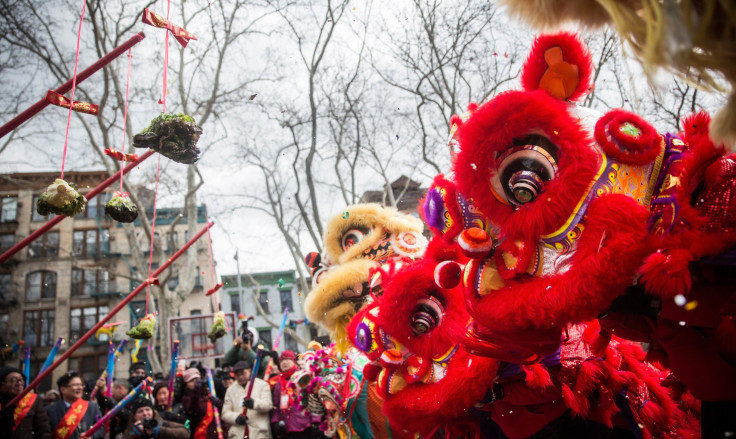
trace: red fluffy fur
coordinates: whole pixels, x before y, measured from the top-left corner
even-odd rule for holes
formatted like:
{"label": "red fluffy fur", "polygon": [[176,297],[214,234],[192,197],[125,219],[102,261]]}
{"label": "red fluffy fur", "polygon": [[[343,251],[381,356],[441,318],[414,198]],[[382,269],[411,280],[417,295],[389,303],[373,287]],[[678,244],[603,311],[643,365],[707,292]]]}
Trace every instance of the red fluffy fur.
{"label": "red fluffy fur", "polygon": [[[462,422],[462,416],[468,414],[470,408],[482,398],[493,383],[497,365],[495,360],[479,358],[459,350],[448,367],[447,373],[444,379],[437,383],[431,384],[416,383],[408,385],[397,394],[389,397],[385,400],[383,410],[392,426],[397,428],[420,432],[423,437],[437,426],[454,421]],[[472,364],[468,363],[472,358]]]}
{"label": "red fluffy fur", "polygon": [[[633,276],[643,257],[647,252],[642,243],[646,235],[647,210],[632,199],[623,195],[607,195],[594,200],[589,207],[585,231],[579,239],[578,247],[571,261],[570,269],[564,273],[509,283],[503,288],[483,297],[478,297],[474,291],[466,289],[466,304],[477,324],[490,334],[513,335],[520,330],[562,328],[565,324],[595,319],[632,281]],[[532,353],[537,348],[533,343],[529,347]]]}
{"label": "red fluffy fur", "polygon": [[[592,142],[576,118],[569,115],[567,104],[554,99],[542,91],[528,92],[511,91],[502,94],[480,107],[457,129],[461,150],[454,163],[455,178],[459,191],[474,203],[485,216],[502,230],[506,238],[536,241],[540,235],[551,233],[562,225],[587,191],[599,167],[600,159],[593,147]],[[495,155],[509,148],[515,138],[523,137],[533,132],[541,132],[559,148],[558,159],[559,172],[554,179],[547,183],[537,199],[516,209],[497,200],[491,192],[489,180],[499,165]]]}
{"label": "red fluffy fur", "polygon": [[[607,113],[596,123],[595,132],[595,139],[605,152],[607,156],[611,157],[622,163],[633,165],[645,165],[653,162],[662,151],[662,138],[650,124],[638,116],[630,112],[618,108]],[[629,142],[625,145],[626,149],[625,151],[609,139],[609,127],[614,126],[618,126],[623,122],[631,122],[640,128],[641,132],[640,136],[633,141]]]}
{"label": "red fluffy fur", "polygon": [[537,37],[532,46],[531,51],[522,69],[521,83],[525,90],[538,90],[540,80],[548,67],[544,57],[544,52],[551,47],[558,46],[562,49],[564,62],[578,66],[579,76],[579,83],[569,100],[574,101],[588,93],[591,86],[591,76],[593,71],[592,58],[584,43],[577,38],[576,34],[569,32],[561,32],[556,34],[544,35]]}
{"label": "red fluffy fur", "polygon": [[[677,294],[689,291],[691,284],[689,273],[685,268],[686,262],[698,260],[706,256],[719,254],[736,245],[736,232],[705,232],[698,230],[709,221],[691,205],[690,200],[693,192],[705,177],[708,169],[724,152],[723,146],[716,146],[709,137],[708,126],[711,118],[705,113],[698,113],[683,120],[684,132],[680,134],[689,147],[682,160],[683,170],[680,180],[681,188],[676,195],[680,208],[680,217],[688,223],[690,227],[684,226],[676,227],[672,232],[664,236],[650,236],[651,245],[660,249],[660,253],[652,254],[641,268],[642,278],[649,292],[664,298],[670,298]],[[664,262],[665,256],[670,256],[670,261]],[[677,277],[671,278],[673,272]]]}

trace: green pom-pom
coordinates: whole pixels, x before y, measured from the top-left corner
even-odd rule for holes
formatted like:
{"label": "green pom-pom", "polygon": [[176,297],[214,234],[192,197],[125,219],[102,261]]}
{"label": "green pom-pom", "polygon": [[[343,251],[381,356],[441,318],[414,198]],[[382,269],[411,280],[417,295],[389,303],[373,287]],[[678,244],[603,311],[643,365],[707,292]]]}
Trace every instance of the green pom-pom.
{"label": "green pom-pom", "polygon": [[197,126],[193,118],[183,114],[161,114],[152,120],[149,126],[140,133],[133,137],[133,146],[139,148],[149,148],[177,162],[187,164],[195,163],[199,158],[200,151],[196,146],[202,131],[201,127]]}
{"label": "green pom-pom", "polygon": [[141,320],[138,324],[125,333],[132,338],[137,339],[149,339],[153,337],[155,329],[156,320],[153,314],[149,314]]}
{"label": "green pom-pom", "polygon": [[118,196],[114,196],[105,206],[105,214],[118,222],[129,223],[133,222],[138,217],[138,211],[137,207],[128,197]]}
{"label": "green pom-pom", "polygon": [[36,204],[36,209],[39,215],[43,215],[54,214],[72,217],[85,211],[86,205],[86,198],[78,192],[73,184],[68,183],[61,179],[56,179],[39,197]]}

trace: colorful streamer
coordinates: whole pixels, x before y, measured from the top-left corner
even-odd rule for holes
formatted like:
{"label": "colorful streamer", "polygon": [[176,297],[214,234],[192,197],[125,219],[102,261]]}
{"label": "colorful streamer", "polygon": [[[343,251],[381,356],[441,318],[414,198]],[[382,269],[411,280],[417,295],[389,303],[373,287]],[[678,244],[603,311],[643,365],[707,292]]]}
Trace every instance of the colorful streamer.
{"label": "colorful streamer", "polygon": [[109,341],[108,350],[108,359],[106,371],[106,396],[111,397],[112,395],[112,381],[114,372],[115,354],[115,347],[112,341]]}
{"label": "colorful streamer", "polygon": [[273,346],[273,350],[277,351],[279,346],[281,337],[282,337],[287,320],[288,319],[289,309],[290,308],[286,307],[284,313],[278,332],[276,340],[274,342]]}
{"label": "colorful streamer", "polygon": [[24,349],[23,372],[26,376],[26,387],[28,387],[30,382],[30,368],[31,348],[27,345]]}
{"label": "colorful streamer", "polygon": [[176,374],[178,362],[178,357],[180,344],[180,340],[174,340],[172,348],[171,366],[169,379],[168,386],[168,391],[169,393],[166,410],[170,411],[173,404],[174,392],[174,385]]}
{"label": "colorful streamer", "polygon": [[[209,402],[212,404],[216,426],[216,430],[218,439],[223,439],[223,431],[219,411],[213,402]],[[214,383],[212,373],[210,369],[206,367],[206,373],[211,396],[212,398],[216,398]]]}
{"label": "colorful streamer", "polygon": [[134,363],[138,362],[138,358],[137,356],[139,352],[142,343],[142,339],[137,339],[135,343],[135,345],[132,351],[131,352],[131,359]]}
{"label": "colorful streamer", "polygon": [[107,423],[142,391],[153,383],[153,378],[148,377],[132,390],[114,407],[94,424],[90,429],[83,433],[80,437],[85,438],[91,437],[94,433],[96,431]]}
{"label": "colorful streamer", "polygon": [[59,337],[54,345],[51,350],[48,356],[39,373],[43,373],[53,363],[54,359],[57,354],[60,347],[63,342],[63,337]]}

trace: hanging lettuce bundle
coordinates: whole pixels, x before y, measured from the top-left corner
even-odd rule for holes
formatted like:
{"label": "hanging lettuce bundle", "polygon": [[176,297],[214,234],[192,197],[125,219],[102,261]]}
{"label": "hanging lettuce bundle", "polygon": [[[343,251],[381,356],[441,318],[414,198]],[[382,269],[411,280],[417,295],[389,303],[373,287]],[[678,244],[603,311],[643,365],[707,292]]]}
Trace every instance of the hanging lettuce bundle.
{"label": "hanging lettuce bundle", "polygon": [[105,214],[118,222],[129,223],[133,222],[138,217],[138,211],[137,207],[127,195],[116,192],[114,197],[105,205]]}
{"label": "hanging lettuce bundle", "polygon": [[224,312],[220,311],[215,314],[213,324],[211,329],[208,334],[208,338],[214,343],[218,339],[222,337],[227,333],[225,321],[225,316]]}
{"label": "hanging lettuce bundle", "polygon": [[147,314],[144,318],[139,321],[138,324],[125,333],[132,338],[137,339],[149,339],[153,337],[155,328],[156,318],[153,314]]}
{"label": "hanging lettuce bundle", "polygon": [[72,217],[79,213],[85,212],[86,204],[86,198],[78,192],[73,184],[60,179],[56,179],[39,197],[36,204],[36,209],[39,215],[43,215],[54,214]]}
{"label": "hanging lettuce bundle", "polygon": [[149,148],[179,163],[190,164],[194,163],[198,160],[200,152],[196,145],[202,132],[201,127],[197,126],[193,118],[183,114],[160,114],[152,120],[149,126],[140,133],[133,136],[133,146],[139,148]]}

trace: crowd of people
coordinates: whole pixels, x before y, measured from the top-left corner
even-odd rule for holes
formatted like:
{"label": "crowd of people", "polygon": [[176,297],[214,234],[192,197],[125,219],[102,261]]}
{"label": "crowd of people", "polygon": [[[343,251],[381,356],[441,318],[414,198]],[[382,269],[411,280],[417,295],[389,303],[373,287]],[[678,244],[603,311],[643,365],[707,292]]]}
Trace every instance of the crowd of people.
{"label": "crowd of people", "polygon": [[[222,365],[214,371],[212,391],[207,378],[207,371],[200,363],[180,364],[173,389],[174,394],[170,405],[168,377],[156,374],[145,388],[126,405],[90,436],[84,434],[143,381],[149,378],[145,362],[138,362],[131,365],[128,379],[115,379],[108,394],[106,380],[102,377],[96,382],[86,382],[74,371],[67,372],[56,381],[56,388],[47,391],[43,397],[31,391],[12,406],[7,406],[25,387],[26,378],[18,368],[6,366],[0,368],[0,438],[78,439],[82,436],[98,439],[218,439],[218,416],[223,438],[239,439],[244,437],[246,427],[250,439],[286,438],[323,438],[317,419],[313,419],[291,396],[288,380],[298,368],[297,355],[291,350],[267,352],[257,371],[253,370],[257,355],[248,343],[237,337],[231,349],[227,352]],[[274,361],[269,376],[265,376],[269,357]]]}

